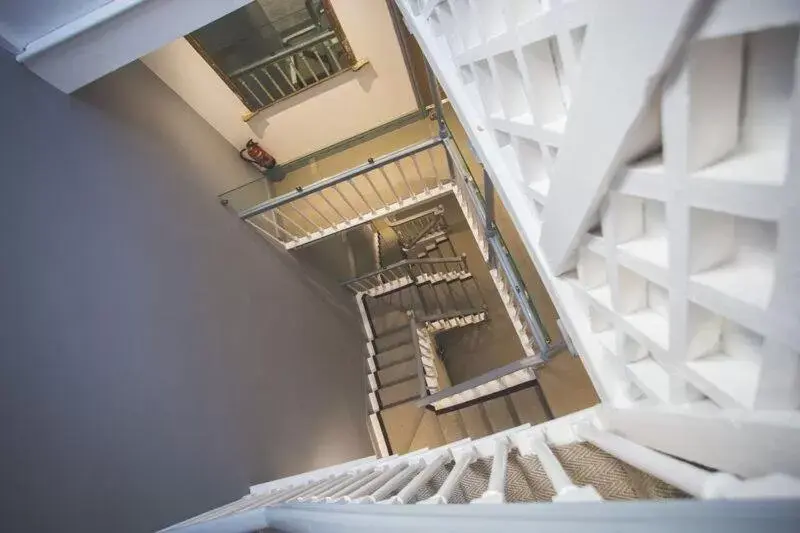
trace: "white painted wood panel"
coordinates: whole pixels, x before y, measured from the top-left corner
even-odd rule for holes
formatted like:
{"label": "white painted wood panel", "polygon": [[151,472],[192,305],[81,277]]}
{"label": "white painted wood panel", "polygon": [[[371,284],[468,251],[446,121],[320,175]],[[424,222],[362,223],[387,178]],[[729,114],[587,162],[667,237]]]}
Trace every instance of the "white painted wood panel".
{"label": "white painted wood panel", "polygon": [[[798,66],[799,4],[773,0],[754,6],[739,0],[716,1],[693,34],[656,91],[651,84],[673,54],[691,2],[644,8],[634,6],[620,14],[587,0],[536,2],[450,0],[448,16],[432,21],[441,7],[432,6],[429,19],[414,13],[412,0],[398,0],[406,21],[422,47],[469,136],[474,151],[489,170],[498,193],[511,216],[604,403],[615,406],[666,405],[691,409],[700,404],[749,413],[795,412],[800,404],[800,255],[798,234],[800,206]],[[643,62],[628,61],[609,71],[611,54],[627,52]],[[623,142],[635,123],[649,123],[633,144]],[[571,229],[548,235],[549,226]]]}
{"label": "white painted wood panel", "polygon": [[555,178],[544,212],[540,245],[555,272],[563,272],[580,238],[588,229],[618,167],[658,145],[658,114],[650,112],[651,99],[660,86],[663,72],[669,65],[688,36],[698,2],[687,0],[659,3],[645,3],[634,0],[615,0],[604,2],[603,8],[595,11],[590,32],[585,39],[580,81],[574,92],[562,144],[555,167]]}

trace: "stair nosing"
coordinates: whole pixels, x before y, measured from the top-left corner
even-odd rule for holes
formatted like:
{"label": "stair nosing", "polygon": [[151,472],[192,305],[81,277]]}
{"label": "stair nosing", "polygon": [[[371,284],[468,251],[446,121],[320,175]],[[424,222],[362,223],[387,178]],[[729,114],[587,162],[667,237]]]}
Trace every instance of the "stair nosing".
{"label": "stair nosing", "polygon": [[374,359],[376,370],[375,374],[381,370],[386,370],[393,367],[416,359],[416,353],[407,358],[396,361],[382,366],[378,364],[377,355]]}

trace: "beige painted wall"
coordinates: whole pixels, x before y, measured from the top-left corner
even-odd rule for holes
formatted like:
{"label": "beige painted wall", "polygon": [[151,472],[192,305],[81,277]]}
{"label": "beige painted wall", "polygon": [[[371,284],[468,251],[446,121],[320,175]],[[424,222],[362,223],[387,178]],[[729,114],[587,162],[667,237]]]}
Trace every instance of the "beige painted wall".
{"label": "beige painted wall", "polygon": [[235,147],[242,147],[249,138],[255,138],[281,162],[287,162],[363,132],[414,110],[416,105],[411,83],[393,27],[387,5],[381,0],[332,0],[334,9],[357,58],[369,59],[369,64],[356,72],[348,72],[263,111],[247,123],[241,120],[247,109],[185,39],[179,39],[144,57],[143,62]]}

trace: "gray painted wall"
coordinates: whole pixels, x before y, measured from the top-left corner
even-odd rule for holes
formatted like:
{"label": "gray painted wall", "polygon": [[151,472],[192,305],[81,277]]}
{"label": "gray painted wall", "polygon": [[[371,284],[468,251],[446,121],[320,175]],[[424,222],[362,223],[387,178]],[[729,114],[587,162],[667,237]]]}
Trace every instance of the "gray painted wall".
{"label": "gray painted wall", "polygon": [[190,173],[199,186],[209,194],[216,195],[244,184],[261,176],[255,169],[240,159],[236,150],[217,133],[210,124],[199,115],[179,96],[142,63],[137,61],[108,76],[79,90],[76,94],[78,98],[103,111],[127,129],[132,129],[168,150],[185,165],[186,175]]}
{"label": "gray painted wall", "polygon": [[3,486],[1,529],[12,531],[148,531],[241,496],[249,484],[372,454],[365,426],[362,343],[358,326],[339,293],[329,292],[285,252],[274,249],[216,202],[220,176],[241,176],[242,168],[235,151],[147,69],[134,63],[74,97],[64,96],[0,52],[1,197],[0,226],[0,474]]}

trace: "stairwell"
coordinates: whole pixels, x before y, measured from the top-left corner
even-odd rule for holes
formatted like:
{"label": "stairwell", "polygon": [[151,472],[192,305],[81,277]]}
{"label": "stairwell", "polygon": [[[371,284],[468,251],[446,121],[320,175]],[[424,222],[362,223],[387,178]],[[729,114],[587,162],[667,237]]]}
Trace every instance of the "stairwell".
{"label": "stairwell", "polygon": [[[444,124],[441,103],[434,97],[441,138],[382,158],[381,162],[247,211],[242,218],[264,215],[274,230],[266,235],[290,249],[365,221],[342,213],[313,230],[288,231],[278,208],[344,182],[379,170],[394,196],[365,215],[376,227],[387,214],[394,237],[376,236],[378,265],[346,282],[359,307],[367,346],[365,381],[376,455],[252,487],[249,496],[170,528],[189,531],[251,531],[269,525],[304,532],[324,524],[326,531],[402,531],[413,527],[465,531],[637,530],[641,529],[794,531],[798,520],[797,342],[772,327],[773,322],[789,325],[790,278],[797,250],[782,240],[770,250],[776,265],[775,291],[758,310],[724,292],[740,289],[730,272],[686,271],[698,249],[713,256],[714,267],[739,268],[714,241],[737,237],[738,218],[768,218],[783,237],[794,219],[773,213],[777,198],[763,197],[762,174],[787,179],[776,191],[792,196],[797,154],[782,146],[792,171],[776,171],[762,161],[736,171],[754,183],[727,183],[731,176],[690,174],[683,166],[687,148],[705,150],[730,133],[724,153],[705,154],[709,169],[740,157],[740,113],[782,100],[783,94],[757,87],[774,83],[796,62],[798,10],[776,1],[754,10],[746,3],[721,1],[693,11],[694,2],[662,4],[658,10],[619,3],[613,11],[586,1],[532,3],[423,0],[397,0],[400,11],[453,102],[483,163],[485,205]],[[448,367],[458,358],[446,335],[485,330],[496,319],[473,270],[429,204],[418,216],[403,209],[431,199],[446,201],[451,192],[463,212],[524,356],[479,376],[453,383]],[[548,340],[493,221],[493,187],[497,186],[538,270],[564,314],[563,344]],[[535,372],[566,347],[579,349],[602,403],[553,419]],[[436,191],[415,191],[398,160],[442,145],[448,169],[430,181]],[[652,132],[659,135],[657,162],[633,156],[631,122],[638,127],[657,109]],[[718,501],[595,505],[600,501],[687,499]],[[571,501],[572,505],[464,505],[454,510],[445,504],[520,503]],[[794,72],[792,105],[783,111],[796,122],[798,75]],[[699,291],[697,273],[720,285]],[[400,180],[392,184],[383,167],[394,163]],[[745,323],[758,333],[744,334],[728,321]],[[744,240],[766,241],[774,234],[760,231]],[[732,98],[711,101],[729,88]],[[546,419],[530,409],[538,403]],[[298,505],[372,503],[383,505]],[[677,185],[681,195],[664,193]],[[417,183],[427,181],[417,167]]]}
{"label": "stairwell", "polygon": [[528,422],[537,423],[554,417],[535,372],[557,353],[569,358],[565,343],[551,343],[498,232],[489,233],[489,220],[483,199],[450,138],[429,139],[368,161],[363,165],[239,211],[239,215],[260,234],[343,284],[355,298],[366,340],[365,400],[372,443],[378,457],[484,436]]}
{"label": "stairwell", "polygon": [[[466,254],[459,254],[449,235],[449,227],[442,204],[431,208],[421,205],[390,217],[376,234],[380,260],[401,258],[397,262],[344,283],[355,290],[367,340],[367,379],[372,437],[378,454],[404,453],[420,449],[435,447],[467,438],[478,438],[527,423],[540,423],[552,416],[541,391],[532,389],[538,384],[526,368],[504,378],[502,386],[486,395],[444,400],[426,405],[419,405],[426,395],[440,393],[456,384],[449,376],[448,364],[459,366],[458,339],[449,350],[446,335],[468,331],[475,337],[481,337],[493,320],[508,320],[497,303],[494,318],[488,311],[483,289],[467,266]],[[494,367],[502,366],[503,359],[494,358]],[[484,357],[491,358],[492,353],[483,353]]]}
{"label": "stairwell", "polygon": [[375,158],[355,168],[239,211],[239,215],[267,239],[314,265],[350,290],[356,301],[366,339],[365,390],[368,426],[376,454],[382,457],[490,434],[528,422],[539,423],[554,417],[535,372],[556,354],[569,358],[565,342],[552,342],[543,324],[498,231],[490,229],[492,220],[482,196],[451,139],[439,136]]}

